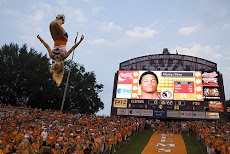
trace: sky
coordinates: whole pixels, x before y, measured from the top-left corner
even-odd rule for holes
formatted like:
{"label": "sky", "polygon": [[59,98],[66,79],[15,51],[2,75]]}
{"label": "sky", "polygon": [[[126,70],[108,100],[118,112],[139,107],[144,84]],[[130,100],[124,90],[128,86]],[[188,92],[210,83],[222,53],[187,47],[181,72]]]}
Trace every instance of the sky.
{"label": "sky", "polygon": [[[218,70],[223,74],[225,94],[226,99],[230,100],[230,6],[230,0],[135,0],[48,0],[0,0],[0,6],[1,22],[0,27],[1,31],[0,40],[0,46],[12,43],[18,44],[20,48],[24,43],[30,48],[34,48],[37,52],[45,55],[48,52],[36,37],[39,34],[52,48],[53,42],[49,30],[49,23],[54,20],[58,14],[64,14],[66,18],[64,28],[68,33],[69,37],[67,49],[70,49],[74,42],[77,33],[86,37],[76,49],[74,55],[74,61],[84,66],[87,72],[92,71],[96,74],[97,83],[105,85],[103,91],[99,95],[104,105],[104,110],[99,111],[97,115],[109,115],[111,107],[114,75],[119,68],[119,63],[137,57],[154,54],[161,54],[164,48],[168,48],[170,53],[175,54],[177,49],[179,54],[188,55],[202,58],[217,63]],[[69,56],[69,60],[73,56]]]}

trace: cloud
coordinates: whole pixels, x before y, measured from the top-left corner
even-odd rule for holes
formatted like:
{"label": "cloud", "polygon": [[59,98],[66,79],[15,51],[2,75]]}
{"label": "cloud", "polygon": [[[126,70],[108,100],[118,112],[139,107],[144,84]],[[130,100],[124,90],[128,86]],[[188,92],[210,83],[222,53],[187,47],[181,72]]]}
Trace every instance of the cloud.
{"label": "cloud", "polygon": [[12,10],[5,8],[4,10],[3,8],[1,12],[5,15],[8,16],[10,15],[14,15],[15,12]]}
{"label": "cloud", "polygon": [[131,38],[140,39],[152,38],[153,36],[157,34],[157,31],[153,29],[152,29],[149,27],[135,27],[131,30],[129,30],[125,32],[126,35]]}
{"label": "cloud", "polygon": [[217,9],[219,10],[215,12],[215,15],[220,18],[225,17],[227,16],[229,12],[227,8],[220,8],[222,9]]}
{"label": "cloud", "polygon": [[[25,14],[18,15],[21,17],[19,17],[17,22],[22,33],[24,33],[24,35],[28,34],[30,32],[32,33],[39,29],[40,29],[40,25],[43,24],[44,19],[45,15],[45,12],[40,10],[38,10],[36,11],[31,14],[27,15],[28,14],[24,15]],[[21,22],[22,21],[24,22]],[[48,25],[47,26],[48,28]]]}
{"label": "cloud", "polygon": [[106,42],[105,39],[96,39],[92,40],[87,40],[87,43],[91,45],[101,45],[105,43]]}
{"label": "cloud", "polygon": [[176,48],[172,50],[175,51],[177,50],[179,54],[191,55],[192,56],[199,57],[203,57],[204,59],[216,61],[218,59],[224,58],[223,57],[223,55],[219,53],[217,49],[220,49],[220,46],[217,45],[216,47],[212,47],[207,45],[208,46],[203,46],[197,43],[196,43],[194,44],[189,47],[176,47]]}
{"label": "cloud", "polygon": [[82,1],[90,4],[92,1],[93,0],[82,0]]}
{"label": "cloud", "polygon": [[224,24],[222,27],[223,30],[229,32],[230,32],[230,24]]}
{"label": "cloud", "polygon": [[102,7],[95,7],[91,9],[92,16],[93,15],[97,15],[103,10],[105,9]]}
{"label": "cloud", "polygon": [[44,12],[39,10],[35,12],[33,13],[35,14],[31,15],[28,16],[30,22],[31,21],[37,23],[41,23],[43,21],[44,17]]}
{"label": "cloud", "polygon": [[195,25],[195,26],[188,27],[184,27],[180,29],[179,28],[179,33],[183,35],[188,35],[186,36],[190,35],[200,29],[200,26],[199,25]]}
{"label": "cloud", "polygon": [[100,28],[99,26],[100,31],[105,32],[117,31],[121,31],[122,29],[122,27],[118,25],[116,25],[112,22],[107,22],[109,23],[103,22],[100,26]]}
{"label": "cloud", "polygon": [[81,8],[72,8],[68,7],[67,9],[66,7],[66,17],[67,15],[69,19],[73,20],[73,22],[85,23],[88,19],[87,18],[84,12]]}

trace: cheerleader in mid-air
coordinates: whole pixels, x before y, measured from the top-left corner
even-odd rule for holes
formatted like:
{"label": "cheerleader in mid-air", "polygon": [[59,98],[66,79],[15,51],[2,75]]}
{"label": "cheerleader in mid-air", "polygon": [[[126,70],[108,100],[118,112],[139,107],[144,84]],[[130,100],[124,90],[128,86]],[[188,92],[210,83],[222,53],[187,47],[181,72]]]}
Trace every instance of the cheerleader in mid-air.
{"label": "cheerleader in mid-air", "polygon": [[82,41],[84,39],[84,35],[82,35],[79,42],[77,42],[67,53],[66,46],[68,39],[68,35],[67,33],[62,26],[62,23],[63,25],[65,21],[65,17],[66,16],[58,14],[60,15],[57,15],[56,19],[50,23],[50,32],[52,37],[54,41],[54,49],[53,47],[52,51],[50,47],[38,34],[37,37],[46,48],[48,51],[49,55],[51,59],[55,60],[55,63],[51,66],[50,71],[52,74],[53,72],[53,78],[56,83],[59,86],[61,84],[64,73],[64,66],[63,62],[71,53]]}

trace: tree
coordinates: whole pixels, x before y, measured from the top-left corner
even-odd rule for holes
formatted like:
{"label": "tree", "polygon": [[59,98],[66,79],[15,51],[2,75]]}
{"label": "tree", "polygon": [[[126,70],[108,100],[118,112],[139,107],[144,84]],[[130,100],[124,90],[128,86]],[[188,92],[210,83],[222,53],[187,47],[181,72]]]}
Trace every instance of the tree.
{"label": "tree", "polygon": [[226,100],[225,102],[225,106],[227,110],[227,114],[229,118],[230,121],[230,100]]}
{"label": "tree", "polygon": [[[65,74],[63,80],[63,82],[60,87],[57,87],[52,79],[52,75],[49,71],[50,61],[47,56],[37,52],[32,48],[27,52],[27,46],[23,45],[21,48],[16,44],[11,43],[10,45],[3,45],[0,50],[0,102],[5,103],[9,103],[13,105],[24,105],[46,109],[56,109],[60,110],[64,89],[65,84],[69,68],[70,61],[65,61]],[[68,89],[65,101],[64,110],[68,111],[72,109],[77,109],[82,113],[94,113],[104,108],[104,105],[100,99],[98,95],[103,89],[103,85],[96,82],[96,75],[92,72],[85,72],[85,68],[79,64],[72,62],[72,68],[69,83]]]}
{"label": "tree", "polygon": [[[71,61],[67,61],[66,63],[65,61],[66,70],[69,70],[70,63],[72,66],[71,71],[66,97],[65,102],[64,110],[72,109],[76,109],[82,113],[92,114],[99,111],[99,109],[103,109],[104,105],[100,99],[98,95],[101,91],[102,93],[103,85],[101,84],[97,84],[96,79],[96,75],[92,72],[85,72],[85,68],[83,66],[73,62],[72,65],[71,63]],[[68,72],[65,73],[63,88],[66,83],[67,79],[67,74]]]}

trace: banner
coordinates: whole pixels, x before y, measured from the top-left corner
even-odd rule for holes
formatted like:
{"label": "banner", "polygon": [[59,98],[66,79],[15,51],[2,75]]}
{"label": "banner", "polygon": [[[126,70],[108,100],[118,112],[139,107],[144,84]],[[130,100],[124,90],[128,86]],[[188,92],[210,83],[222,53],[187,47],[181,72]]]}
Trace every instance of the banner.
{"label": "banner", "polygon": [[114,99],[113,107],[122,108],[127,108],[127,99]]}
{"label": "banner", "polygon": [[166,115],[165,116],[165,111],[161,110],[154,110],[154,117],[165,117]]}
{"label": "banner", "polygon": [[167,113],[167,117],[180,117],[180,112],[178,111],[168,110]]}
{"label": "banner", "polygon": [[138,116],[142,115],[140,113],[140,109],[129,109],[129,115]]}
{"label": "banner", "polygon": [[153,116],[153,110],[149,110],[141,109],[141,116]]}
{"label": "banner", "polygon": [[[220,112],[224,112],[224,107],[223,102],[217,101],[208,101],[208,106],[209,106]],[[210,111],[214,111],[214,110],[210,108],[209,112]]]}
{"label": "banner", "polygon": [[180,111],[180,118],[192,118],[192,111]]}
{"label": "banner", "polygon": [[206,112],[206,118],[211,119],[219,119],[219,113],[213,112]]}
{"label": "banner", "polygon": [[220,95],[218,87],[205,87],[204,90],[204,98],[208,100],[220,100]]}
{"label": "banner", "polygon": [[117,115],[128,115],[128,109],[117,108]]}
{"label": "banner", "polygon": [[205,112],[193,111],[192,117],[195,118],[200,119],[198,118],[202,119],[205,119],[206,117],[206,116]]}

